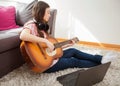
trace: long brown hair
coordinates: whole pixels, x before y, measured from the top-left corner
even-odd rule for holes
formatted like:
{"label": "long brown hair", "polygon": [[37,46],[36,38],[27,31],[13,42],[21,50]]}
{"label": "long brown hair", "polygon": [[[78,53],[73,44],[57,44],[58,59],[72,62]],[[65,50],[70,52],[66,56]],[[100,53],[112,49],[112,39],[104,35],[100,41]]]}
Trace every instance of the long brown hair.
{"label": "long brown hair", "polygon": [[45,14],[46,8],[47,8],[51,7],[46,3],[42,1],[39,1],[35,3],[32,10],[32,14],[34,19],[35,19],[38,33],[39,33],[39,36],[44,37],[42,32],[40,31],[43,30],[47,33],[48,33],[49,25],[48,26],[47,22],[45,22],[43,18]]}
{"label": "long brown hair", "polygon": [[36,21],[41,23],[44,22],[43,17],[44,17],[46,8],[47,8],[51,7],[45,2],[43,1],[39,1],[35,3],[33,7],[32,12],[33,17]]}

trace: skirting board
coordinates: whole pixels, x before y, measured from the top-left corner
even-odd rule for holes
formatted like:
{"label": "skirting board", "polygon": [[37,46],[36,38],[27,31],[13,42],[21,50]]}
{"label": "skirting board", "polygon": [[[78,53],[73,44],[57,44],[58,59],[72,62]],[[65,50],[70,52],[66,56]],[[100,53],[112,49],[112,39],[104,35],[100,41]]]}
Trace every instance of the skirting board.
{"label": "skirting board", "polygon": [[[114,44],[101,43],[93,42],[81,41],[79,42],[78,43],[78,44],[83,45],[88,45],[89,46],[102,48],[115,50],[120,51],[120,45]],[[57,39],[59,42],[67,40],[68,39],[58,38]]]}

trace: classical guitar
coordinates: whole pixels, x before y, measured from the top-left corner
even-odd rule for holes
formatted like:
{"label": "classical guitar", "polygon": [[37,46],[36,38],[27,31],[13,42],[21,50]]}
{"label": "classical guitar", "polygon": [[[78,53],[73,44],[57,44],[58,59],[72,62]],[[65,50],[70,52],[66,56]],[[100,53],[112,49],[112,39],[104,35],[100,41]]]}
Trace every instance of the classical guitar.
{"label": "classical guitar", "polygon": [[61,47],[67,44],[70,44],[72,41],[77,42],[79,41],[77,37],[76,37],[72,39],[61,42],[58,42],[55,38],[51,37],[47,37],[48,40],[52,43],[53,43],[55,48],[54,51],[50,52],[48,48],[45,43],[43,43],[39,44],[25,41],[22,42],[20,47],[21,49],[21,51],[27,62],[29,64],[33,71],[38,72],[42,72],[47,69],[52,65],[54,59],[56,59],[60,58],[63,54],[62,48]]}

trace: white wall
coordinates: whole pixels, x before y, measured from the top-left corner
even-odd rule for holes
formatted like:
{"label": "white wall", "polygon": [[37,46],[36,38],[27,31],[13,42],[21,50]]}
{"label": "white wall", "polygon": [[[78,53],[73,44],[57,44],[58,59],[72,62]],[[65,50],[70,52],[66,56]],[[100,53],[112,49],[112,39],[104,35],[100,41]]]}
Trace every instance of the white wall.
{"label": "white wall", "polygon": [[50,4],[51,8],[55,8],[58,10],[56,24],[55,37],[70,38],[76,36],[81,40],[85,41],[98,42],[113,44],[117,44],[120,45],[120,39],[119,41],[120,31],[120,0],[43,0]]}
{"label": "white wall", "polygon": [[[120,0],[42,0],[45,1],[49,4],[50,4],[51,8],[56,8],[58,12],[57,11],[56,28],[55,33],[55,37],[67,38],[71,38],[75,36],[77,36],[80,40],[94,42],[99,42],[112,44],[116,44],[120,45],[119,35],[120,33]],[[25,1],[30,1],[28,0],[22,0]]]}

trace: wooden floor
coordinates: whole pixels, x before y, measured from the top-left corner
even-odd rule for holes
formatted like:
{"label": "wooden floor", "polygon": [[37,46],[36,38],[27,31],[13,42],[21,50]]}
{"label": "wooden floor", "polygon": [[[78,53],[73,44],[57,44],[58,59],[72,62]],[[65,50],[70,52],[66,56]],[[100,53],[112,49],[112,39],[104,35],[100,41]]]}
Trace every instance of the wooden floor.
{"label": "wooden floor", "polygon": [[[113,50],[120,51],[120,45],[112,44],[103,43],[91,42],[83,41],[79,41],[78,44],[83,45],[91,46],[94,47],[108,49]],[[66,41],[68,39],[57,38],[57,39],[59,42]]]}

